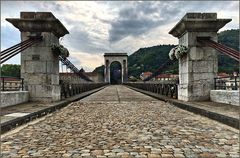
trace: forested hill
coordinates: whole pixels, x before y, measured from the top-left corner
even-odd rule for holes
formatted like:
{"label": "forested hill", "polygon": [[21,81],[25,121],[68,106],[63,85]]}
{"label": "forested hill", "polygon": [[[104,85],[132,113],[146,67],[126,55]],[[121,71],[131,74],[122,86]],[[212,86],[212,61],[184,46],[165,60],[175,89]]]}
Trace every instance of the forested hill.
{"label": "forested hill", "polygon": [[[174,47],[176,46],[172,45],[157,45],[159,46],[155,46],[146,48],[141,48],[128,57],[128,61],[129,75],[134,75],[132,76],[138,77],[141,73],[142,72],[149,71],[153,72],[157,70],[169,57],[168,56],[169,51]],[[218,35],[218,42],[222,44],[230,47],[236,50],[238,50],[239,44],[239,29],[235,30],[229,30],[221,32]],[[237,70],[239,66],[238,62],[225,55],[218,53],[219,68],[219,72],[224,72],[231,73],[235,69]],[[175,64],[169,67],[166,71],[166,72],[173,73],[178,73],[178,62],[175,63]]]}
{"label": "forested hill", "polygon": [[[128,68],[129,76],[133,76],[138,77],[142,72],[149,71],[153,72],[157,70],[169,57],[168,56],[169,51],[174,47],[176,46],[173,45],[157,45],[159,46],[154,46],[146,48],[141,48],[132,54],[128,57]],[[235,30],[230,30],[224,31],[219,33],[218,37],[218,41],[224,45],[228,46],[236,50],[238,50],[239,44],[239,29]],[[237,70],[239,66],[238,62],[225,55],[219,54],[218,53],[219,72],[224,72],[231,73],[235,70]],[[173,73],[178,73],[178,62],[175,63],[175,64],[169,67],[166,71],[166,72]],[[103,66],[97,68],[93,71],[95,71],[103,73]]]}
{"label": "forested hill", "polygon": [[[128,72],[130,76],[140,77],[138,76],[143,72],[148,71],[153,72],[157,70],[165,61],[169,60],[168,52],[176,45],[157,45],[159,46],[155,46],[146,48],[141,48],[128,57]],[[168,71],[169,69],[171,73],[177,73],[178,65],[177,61],[175,64],[169,67]]]}
{"label": "forested hill", "polygon": [[[218,42],[222,44],[232,48],[239,51],[239,29],[234,29],[236,30],[230,30],[224,31],[219,33],[218,38]],[[217,71],[221,72],[225,72],[232,73],[232,71],[239,71],[239,62],[238,62],[227,56],[219,53],[218,56],[218,60],[219,70]]]}

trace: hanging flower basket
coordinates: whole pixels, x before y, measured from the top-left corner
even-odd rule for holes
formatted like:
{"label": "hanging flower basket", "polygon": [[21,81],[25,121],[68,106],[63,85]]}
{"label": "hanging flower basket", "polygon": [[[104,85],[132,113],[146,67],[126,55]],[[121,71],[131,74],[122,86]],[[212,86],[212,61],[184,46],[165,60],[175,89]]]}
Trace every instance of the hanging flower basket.
{"label": "hanging flower basket", "polygon": [[68,49],[63,46],[64,45],[53,44],[51,47],[53,53],[56,53],[54,54],[59,55],[63,57],[68,57],[69,56],[69,52]]}
{"label": "hanging flower basket", "polygon": [[188,52],[188,48],[187,47],[182,45],[179,45],[175,47],[170,50],[169,54],[169,58],[172,60],[181,58],[182,56]]}

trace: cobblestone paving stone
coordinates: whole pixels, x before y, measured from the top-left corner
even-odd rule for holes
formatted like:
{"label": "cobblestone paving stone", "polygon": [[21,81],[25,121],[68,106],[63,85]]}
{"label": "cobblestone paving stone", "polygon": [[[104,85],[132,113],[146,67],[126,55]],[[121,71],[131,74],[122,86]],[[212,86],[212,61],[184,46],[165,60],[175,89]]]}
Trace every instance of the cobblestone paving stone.
{"label": "cobblestone paving stone", "polygon": [[[41,121],[35,124],[27,126],[17,132],[6,135],[2,137],[2,144],[1,146],[3,157],[81,157],[88,158],[92,157],[101,158],[129,158],[133,157],[140,158],[150,158],[173,157],[179,158],[186,157],[201,157],[205,158],[210,157],[239,157],[238,131],[209,119],[177,108],[169,104],[149,97],[121,86],[111,86],[81,101],[75,102],[64,108],[46,117]],[[116,98],[104,96],[104,94],[112,95]]]}

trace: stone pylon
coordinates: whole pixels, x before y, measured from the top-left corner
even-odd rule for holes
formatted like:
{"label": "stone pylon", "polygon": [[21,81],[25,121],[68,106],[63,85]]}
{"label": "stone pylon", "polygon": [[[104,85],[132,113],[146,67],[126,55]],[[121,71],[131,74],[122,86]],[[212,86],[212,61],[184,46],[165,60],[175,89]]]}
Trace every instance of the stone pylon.
{"label": "stone pylon", "polygon": [[194,101],[209,100],[210,96],[210,90],[212,90],[214,85],[214,77],[216,77],[218,70],[218,65],[217,52],[212,48],[203,45],[196,40],[199,38],[208,38],[212,40],[217,42],[217,31],[227,24],[232,19],[217,19],[217,13],[187,13],[174,27],[169,33],[178,38],[179,40],[179,45],[185,46],[189,48],[189,52],[183,56],[179,60],[179,75],[178,98],[179,100],[190,101]]}
{"label": "stone pylon", "polygon": [[66,29],[63,25],[51,12],[21,12],[20,19],[15,19],[11,18],[5,19],[8,21],[21,31],[21,40],[23,41],[29,39],[29,36],[34,36],[32,35],[38,34],[43,37],[41,42],[35,44],[21,53],[21,77],[23,77],[26,88],[29,92],[31,101],[56,101],[60,100],[59,70],[59,62],[58,55],[54,54],[51,49],[52,44],[59,44],[59,38],[70,32]]}

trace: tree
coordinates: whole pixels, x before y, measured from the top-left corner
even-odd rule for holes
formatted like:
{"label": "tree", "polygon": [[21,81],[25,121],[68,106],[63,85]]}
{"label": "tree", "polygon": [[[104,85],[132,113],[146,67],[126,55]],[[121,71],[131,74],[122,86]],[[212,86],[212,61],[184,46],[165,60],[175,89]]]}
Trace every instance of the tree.
{"label": "tree", "polygon": [[6,64],[2,65],[2,66],[0,70],[1,70],[1,76],[17,77],[20,77],[20,73],[21,65],[13,64]]}

